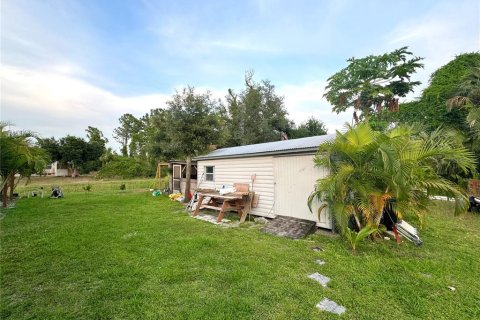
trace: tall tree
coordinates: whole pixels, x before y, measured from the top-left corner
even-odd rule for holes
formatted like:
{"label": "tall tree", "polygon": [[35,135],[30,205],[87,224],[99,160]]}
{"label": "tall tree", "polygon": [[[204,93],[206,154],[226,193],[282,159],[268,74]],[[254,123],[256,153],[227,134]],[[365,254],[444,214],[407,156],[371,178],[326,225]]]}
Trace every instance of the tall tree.
{"label": "tall tree", "polygon": [[58,161],[62,161],[62,156],[60,148],[60,144],[58,140],[57,140],[53,137],[49,138],[37,138],[37,142],[40,147],[48,154],[50,158],[50,162]]}
{"label": "tall tree", "polygon": [[61,163],[68,165],[75,173],[84,166],[87,160],[87,155],[88,143],[82,138],[68,135],[60,139],[60,148],[62,156]]}
{"label": "tall tree", "polygon": [[89,127],[85,130],[87,134],[87,138],[90,143],[98,143],[104,146],[108,143],[108,140],[98,128],[90,126],[87,126]]}
{"label": "tall tree", "polygon": [[146,155],[151,164],[155,164],[161,160],[167,160],[176,156],[169,147],[170,143],[167,133],[168,121],[168,110],[158,108],[150,110],[150,113],[141,118],[141,120],[144,124],[144,141],[141,153]]}
{"label": "tall tree", "polygon": [[226,145],[232,146],[275,141],[280,140],[282,132],[288,131],[290,122],[287,117],[287,112],[283,102],[283,97],[277,95],[275,91],[275,87],[270,81],[266,80],[256,83],[253,79],[253,72],[247,72],[245,78],[245,88],[238,95],[230,88],[227,97],[227,108],[228,112],[227,121],[227,126],[229,133],[229,138]]}
{"label": "tall tree", "polygon": [[348,59],[349,65],[329,78],[324,96],[333,106],[332,110],[338,113],[343,112],[350,108],[354,109],[353,117],[357,123],[361,120],[365,119],[369,119],[372,114],[378,113],[385,109],[392,111],[398,111],[399,97],[405,97],[409,92],[413,92],[413,88],[421,83],[418,81],[411,81],[411,76],[419,68],[423,67],[422,58],[413,56],[406,46],[392,52],[381,55],[371,55],[360,59],[352,58]]}
{"label": "tall tree", "polygon": [[122,147],[121,152],[123,156],[129,156],[129,149],[132,138],[132,135],[139,131],[141,123],[136,117],[131,114],[127,113],[119,117],[120,126],[114,129],[113,135],[115,140],[120,143]]}
{"label": "tall tree", "polygon": [[84,171],[88,172],[100,170],[102,163],[101,157],[106,151],[106,145],[108,142],[108,140],[99,129],[94,127],[88,126],[87,130],[86,128],[88,142],[86,148],[85,158],[85,162],[83,166]]}
{"label": "tall tree", "polygon": [[196,94],[194,87],[187,87],[173,95],[171,100],[167,102],[169,109],[167,116],[168,127],[167,128],[167,134],[170,141],[170,146],[171,150],[186,158],[186,176],[185,201],[187,203],[190,193],[191,160],[194,156],[199,155],[207,151],[209,145],[213,144],[217,144],[220,136],[220,127],[218,111],[219,109],[218,103],[212,99],[210,93]]}

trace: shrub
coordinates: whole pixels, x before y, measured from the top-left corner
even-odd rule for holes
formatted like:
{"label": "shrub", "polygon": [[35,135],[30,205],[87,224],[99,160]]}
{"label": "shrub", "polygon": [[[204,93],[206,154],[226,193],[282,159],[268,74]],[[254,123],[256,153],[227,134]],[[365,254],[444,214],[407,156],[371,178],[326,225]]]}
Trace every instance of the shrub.
{"label": "shrub", "polygon": [[141,177],[149,177],[154,176],[155,172],[155,168],[147,161],[141,159],[129,157],[124,157],[118,156],[108,163],[101,168],[97,174],[97,178],[120,178],[125,179]]}
{"label": "shrub", "polygon": [[440,134],[433,137],[420,135],[410,128],[399,127],[383,132],[374,131],[368,124],[360,124],[354,127],[348,127],[348,131],[342,134],[338,132],[335,140],[320,145],[315,162],[317,166],[329,168],[329,175],[317,181],[316,187],[309,200],[309,206],[314,198],[327,202],[342,233],[348,232],[347,222],[353,217],[358,229],[368,226],[374,228],[379,226],[383,212],[390,199],[395,199],[395,211],[398,216],[418,216],[422,223],[424,215],[429,211],[430,196],[441,195],[456,199],[455,213],[461,213],[468,208],[468,200],[464,191],[456,185],[438,174],[438,164],[454,164],[457,171],[463,173],[475,170],[475,162],[472,154],[462,146],[458,146],[445,135]]}

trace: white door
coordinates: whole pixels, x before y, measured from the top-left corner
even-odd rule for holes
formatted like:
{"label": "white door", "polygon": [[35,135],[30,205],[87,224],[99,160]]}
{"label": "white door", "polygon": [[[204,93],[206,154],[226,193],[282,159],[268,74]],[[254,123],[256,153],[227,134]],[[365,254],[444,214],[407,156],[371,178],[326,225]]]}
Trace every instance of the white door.
{"label": "white door", "polygon": [[310,212],[307,203],[309,196],[314,189],[316,180],[326,175],[326,169],[314,167],[313,155],[303,155],[299,156],[274,157],[275,182],[275,214],[309,220],[317,222],[317,226],[331,229],[331,222],[328,210],[323,210],[319,216],[318,210],[322,204],[315,200],[312,206],[312,212]]}

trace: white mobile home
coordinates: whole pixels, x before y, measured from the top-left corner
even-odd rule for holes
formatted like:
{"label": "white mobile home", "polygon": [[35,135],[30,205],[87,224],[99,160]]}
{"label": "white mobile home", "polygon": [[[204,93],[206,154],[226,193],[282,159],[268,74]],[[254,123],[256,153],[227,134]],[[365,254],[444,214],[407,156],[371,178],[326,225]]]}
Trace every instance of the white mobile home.
{"label": "white mobile home", "polygon": [[328,211],[324,210],[318,216],[318,209],[322,203],[314,203],[312,214],[307,205],[307,198],[313,190],[316,180],[325,176],[327,172],[325,168],[315,168],[313,160],[319,145],[326,141],[334,139],[335,135],[325,135],[296,139],[227,148],[215,150],[206,155],[195,158],[197,162],[198,178],[203,177],[199,188],[220,188],[225,185],[231,186],[235,183],[249,183],[251,188],[259,197],[258,206],[252,209],[251,214],[272,218],[278,215],[298,218],[317,222],[318,227],[332,229],[332,224]]}

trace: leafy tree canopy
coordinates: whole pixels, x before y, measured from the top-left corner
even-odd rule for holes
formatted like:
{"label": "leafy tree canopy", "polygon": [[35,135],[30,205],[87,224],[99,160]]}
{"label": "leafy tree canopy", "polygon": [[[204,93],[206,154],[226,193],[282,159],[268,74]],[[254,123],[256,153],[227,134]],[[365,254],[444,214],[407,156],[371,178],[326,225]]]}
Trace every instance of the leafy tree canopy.
{"label": "leafy tree canopy", "polygon": [[233,146],[276,141],[280,140],[282,132],[288,132],[290,123],[287,117],[287,113],[282,97],[276,94],[274,85],[269,80],[264,80],[257,84],[253,79],[253,72],[251,71],[246,73],[245,80],[245,89],[238,94],[229,88],[227,99],[227,126],[229,134],[229,138],[227,142],[227,146]]}
{"label": "leafy tree canopy", "polygon": [[169,109],[167,116],[167,120],[168,124],[167,131],[171,151],[186,158],[186,173],[185,202],[189,201],[190,187],[190,183],[191,161],[193,156],[201,154],[207,151],[209,145],[218,143],[221,136],[220,117],[218,113],[219,109],[219,104],[211,98],[210,93],[196,94],[194,87],[187,87],[173,95],[172,100],[168,101]]}
{"label": "leafy tree canopy", "polygon": [[97,128],[92,127],[88,127],[87,132],[88,141],[82,138],[68,135],[57,140],[53,137],[49,138],[40,138],[36,140],[38,144],[46,153],[49,157],[51,161],[59,161],[62,165],[67,165],[72,168],[78,169],[83,173],[99,170],[102,164],[101,157],[106,151],[105,145],[107,140]]}
{"label": "leafy tree canopy", "polygon": [[89,142],[93,143],[97,143],[103,145],[101,146],[105,146],[108,142],[108,140],[98,128],[90,126],[87,126],[89,127],[85,130],[87,134],[87,138]]}
{"label": "leafy tree canopy", "polygon": [[[130,146],[130,154],[134,154],[136,151],[136,147],[135,143],[131,144],[132,137],[138,133],[141,129],[141,121],[131,114],[127,113],[119,117],[120,126],[114,129],[113,136],[116,141],[122,145],[121,151],[123,156],[127,156],[129,153],[129,148]],[[132,148],[135,150],[131,150]]]}
{"label": "leafy tree canopy", "polygon": [[302,123],[297,127],[292,128],[289,132],[290,138],[294,139],[299,138],[314,136],[323,135],[327,134],[327,130],[325,125],[322,121],[317,119],[311,116],[308,120]]}
{"label": "leafy tree canopy", "polygon": [[[371,55],[360,59],[352,58],[348,59],[349,65],[329,78],[324,96],[333,106],[332,110],[338,113],[346,111],[350,107],[354,108],[354,117],[357,122],[362,119],[368,119],[371,115],[379,112],[385,109],[392,111],[398,110],[398,105],[399,97],[404,97],[410,92],[412,92],[414,87],[421,83],[418,81],[411,81],[411,75],[424,65],[420,62],[422,58],[413,56],[406,46],[392,52],[381,55]],[[360,116],[356,113],[360,110]]]}
{"label": "leafy tree canopy", "polygon": [[168,101],[169,111],[167,114],[167,134],[170,141],[170,148],[174,150],[179,156],[193,156],[201,154],[205,152],[210,144],[216,144],[220,135],[220,125],[218,113],[219,109],[219,103],[213,100],[210,93],[196,94],[194,87],[187,87],[173,95],[172,100]]}

